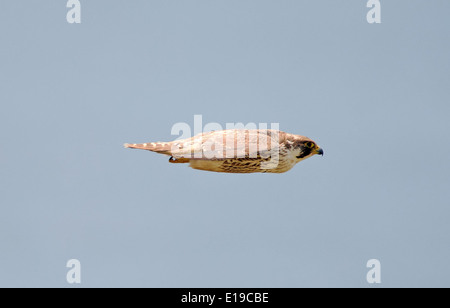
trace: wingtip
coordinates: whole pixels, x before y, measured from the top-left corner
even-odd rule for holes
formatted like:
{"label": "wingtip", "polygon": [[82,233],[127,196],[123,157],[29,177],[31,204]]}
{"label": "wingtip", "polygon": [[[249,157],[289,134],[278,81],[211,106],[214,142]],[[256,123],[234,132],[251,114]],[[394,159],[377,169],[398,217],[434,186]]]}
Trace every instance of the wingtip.
{"label": "wingtip", "polygon": [[126,143],[123,144],[124,148],[129,148],[131,145],[132,144]]}

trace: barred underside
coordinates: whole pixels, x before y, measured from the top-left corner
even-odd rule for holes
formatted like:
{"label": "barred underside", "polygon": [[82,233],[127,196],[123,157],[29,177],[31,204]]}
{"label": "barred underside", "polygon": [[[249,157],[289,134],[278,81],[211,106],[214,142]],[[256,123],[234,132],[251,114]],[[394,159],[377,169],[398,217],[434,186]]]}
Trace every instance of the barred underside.
{"label": "barred underside", "polygon": [[195,169],[229,173],[282,173],[288,171],[296,164],[296,160],[287,149],[282,147],[277,155],[265,158],[260,157],[254,158],[236,158],[221,160],[215,160],[193,159],[190,160],[190,167]]}

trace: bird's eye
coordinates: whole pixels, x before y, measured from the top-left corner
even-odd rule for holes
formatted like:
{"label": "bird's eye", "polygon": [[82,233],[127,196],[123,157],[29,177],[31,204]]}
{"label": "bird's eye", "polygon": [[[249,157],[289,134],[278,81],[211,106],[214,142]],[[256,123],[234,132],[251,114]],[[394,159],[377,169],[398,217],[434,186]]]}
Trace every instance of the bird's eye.
{"label": "bird's eye", "polygon": [[305,145],[307,148],[313,148],[314,147],[314,143],[312,142],[306,142]]}

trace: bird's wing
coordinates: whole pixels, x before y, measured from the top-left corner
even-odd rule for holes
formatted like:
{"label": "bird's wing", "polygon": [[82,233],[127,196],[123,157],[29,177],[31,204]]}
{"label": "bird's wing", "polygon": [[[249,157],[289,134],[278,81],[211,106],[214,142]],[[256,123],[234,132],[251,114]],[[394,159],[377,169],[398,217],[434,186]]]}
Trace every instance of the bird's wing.
{"label": "bird's wing", "polygon": [[232,158],[261,158],[269,157],[273,151],[278,149],[281,142],[280,137],[283,137],[283,132],[271,130],[244,130],[235,129],[229,130],[216,131],[200,134],[191,138],[172,142],[172,149],[171,154],[176,158],[202,159],[217,160],[222,160]]}

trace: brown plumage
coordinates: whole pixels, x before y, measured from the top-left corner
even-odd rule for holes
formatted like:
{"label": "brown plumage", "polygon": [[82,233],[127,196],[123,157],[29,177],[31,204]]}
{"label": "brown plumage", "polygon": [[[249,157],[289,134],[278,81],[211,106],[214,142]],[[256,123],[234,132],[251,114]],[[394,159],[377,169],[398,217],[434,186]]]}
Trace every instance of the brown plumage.
{"label": "brown plumage", "polygon": [[323,155],[323,150],[312,140],[306,137],[273,130],[246,130],[232,129],[203,133],[190,138],[168,142],[155,142],[139,144],[125,144],[125,148],[143,149],[170,156],[169,163],[189,163],[191,168],[217,172],[240,173],[266,172],[275,173],[280,173],[288,171],[297,163],[316,154]]}

